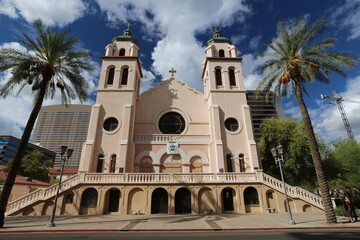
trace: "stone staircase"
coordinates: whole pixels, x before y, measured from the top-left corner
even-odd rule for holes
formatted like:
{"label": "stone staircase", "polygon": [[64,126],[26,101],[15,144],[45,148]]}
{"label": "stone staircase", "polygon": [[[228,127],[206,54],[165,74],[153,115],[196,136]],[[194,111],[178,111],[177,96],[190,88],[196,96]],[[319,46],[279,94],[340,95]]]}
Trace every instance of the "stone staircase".
{"label": "stone staircase", "polygon": [[[64,180],[61,187],[60,193],[82,184],[127,184],[131,185],[136,184],[148,184],[152,185],[161,184],[181,184],[212,183],[219,183],[223,184],[230,183],[261,183],[271,188],[280,192],[283,192],[282,182],[260,171],[252,173],[204,173],[198,174],[194,173],[182,174],[172,173],[166,174],[148,173],[126,173],[122,174],[114,173],[80,173]],[[22,209],[41,201],[49,200],[55,196],[57,185],[53,185],[43,189],[39,189],[13,201],[13,202],[8,203],[6,211],[7,216],[17,212]],[[299,187],[294,187],[286,184],[287,193],[290,198],[298,198],[321,209],[324,209],[321,197]]]}

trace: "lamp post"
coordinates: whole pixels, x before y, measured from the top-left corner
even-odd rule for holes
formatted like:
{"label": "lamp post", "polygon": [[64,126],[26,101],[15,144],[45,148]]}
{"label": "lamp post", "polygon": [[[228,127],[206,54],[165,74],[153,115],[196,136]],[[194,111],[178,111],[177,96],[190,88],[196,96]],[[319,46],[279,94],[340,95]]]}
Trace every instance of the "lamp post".
{"label": "lamp post", "polygon": [[288,199],[285,183],[283,175],[282,167],[282,163],[284,163],[284,157],[283,159],[284,150],[282,145],[280,145],[275,148],[272,148],[271,151],[273,157],[274,157],[276,165],[279,165],[282,182],[283,190],[285,197],[286,204],[288,211],[288,223],[292,225],[296,224],[294,220],[293,219],[290,206]]}
{"label": "lamp post", "polygon": [[[61,187],[62,179],[63,172],[66,160],[68,160],[71,156],[73,152],[73,149],[70,149],[66,146],[62,145],[58,148],[60,148],[60,160],[62,161],[62,165],[60,174],[59,183],[58,183],[55,197],[54,202],[52,214],[50,220],[50,221],[47,225],[47,227],[54,227],[55,225],[54,221],[57,203],[58,195]],[[64,156],[65,154],[66,152],[66,156]]]}

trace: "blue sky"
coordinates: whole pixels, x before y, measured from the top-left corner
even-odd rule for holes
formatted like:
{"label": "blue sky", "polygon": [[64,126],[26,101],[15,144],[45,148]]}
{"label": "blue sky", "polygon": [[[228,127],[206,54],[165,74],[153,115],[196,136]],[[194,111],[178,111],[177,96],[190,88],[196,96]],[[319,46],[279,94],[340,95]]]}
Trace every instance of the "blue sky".
{"label": "blue sky", "polygon": [[[235,0],[91,0],[0,0],[0,47],[12,47],[26,51],[17,41],[21,36],[21,32],[31,32],[31,23],[37,18],[41,18],[45,24],[58,29],[71,28],[71,35],[81,38],[81,42],[76,47],[90,50],[93,54],[92,61],[97,70],[83,73],[90,84],[88,105],[94,103],[102,56],[105,52],[105,47],[115,36],[120,35],[125,28],[124,23],[132,23],[133,36],[138,40],[144,76],[141,85],[144,91],[160,81],[165,80],[170,76],[168,71],[173,67],[177,70],[176,77],[202,92],[201,65],[205,57],[204,50],[206,41],[211,38],[213,25],[219,25],[222,36],[230,38],[239,50],[239,54],[243,59],[243,67],[245,86],[248,90],[255,89],[261,77],[256,70],[266,59],[254,56],[256,52],[266,48],[260,43],[264,41],[271,42],[276,36],[276,25],[279,20],[286,19],[290,21],[304,15],[312,22],[321,17],[328,19],[329,30],[322,37],[334,37],[339,39],[335,50],[347,51],[359,56],[360,48],[360,0],[355,0]],[[330,104],[332,101],[320,99],[320,94],[331,95],[332,89],[343,97],[360,101],[360,65],[348,72],[348,77],[344,78],[333,74],[330,84],[316,83],[306,85],[310,96],[305,96],[316,132],[327,141],[347,136],[338,109]],[[18,96],[12,95],[4,99],[0,99],[0,134],[9,134],[20,137],[32,106],[31,89],[26,89]],[[344,102],[344,107],[356,138],[360,141],[360,104]],[[300,120],[300,114],[292,94],[282,100],[286,115]],[[8,79],[10,72],[0,73],[0,87]],[[45,101],[46,105],[60,103],[58,95],[54,99]]]}

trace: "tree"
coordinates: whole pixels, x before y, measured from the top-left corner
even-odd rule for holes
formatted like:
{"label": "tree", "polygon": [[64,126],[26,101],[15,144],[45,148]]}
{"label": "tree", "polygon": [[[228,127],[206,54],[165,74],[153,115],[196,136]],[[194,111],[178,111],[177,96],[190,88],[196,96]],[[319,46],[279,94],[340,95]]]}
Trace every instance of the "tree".
{"label": "tree", "polygon": [[360,178],[360,144],[349,139],[338,139],[332,143],[333,149],[332,156],[335,161],[338,170],[335,178],[333,180],[335,188],[346,189],[356,189],[360,190],[359,188]]}
{"label": "tree", "polygon": [[[53,167],[53,160],[49,159],[48,160],[44,160],[42,159],[44,154],[39,151],[35,150],[28,154],[24,156],[24,157],[21,161],[21,165],[18,171],[18,174],[24,176],[47,182],[49,182],[50,178],[48,174],[48,169]],[[14,160],[10,160],[8,164],[8,167],[4,169],[7,173],[8,172]]]}
{"label": "tree", "polygon": [[336,39],[332,38],[328,38],[315,42],[315,39],[326,30],[325,19],[319,19],[312,25],[308,27],[306,19],[303,16],[288,26],[286,25],[285,21],[280,21],[277,26],[277,38],[273,39],[272,43],[263,43],[268,47],[267,51],[259,53],[260,56],[267,56],[268,60],[258,69],[265,77],[259,82],[258,90],[270,91],[273,87],[277,96],[286,96],[289,87],[293,91],[299,106],[307,135],[312,158],[324,206],[326,218],[328,223],[336,223],[336,217],[331,202],[328,185],[326,181],[318,146],[308,111],[303,98],[303,92],[307,93],[304,87],[305,83],[315,81],[328,82],[332,71],[346,77],[346,70],[355,66],[357,62],[357,58],[348,53],[328,50],[335,45]]}
{"label": "tree", "polygon": [[264,172],[275,177],[280,178],[280,173],[272,155],[270,149],[282,144],[285,150],[284,159],[286,160],[283,166],[284,174],[287,183],[305,188],[311,191],[314,190],[316,178],[310,152],[308,141],[303,123],[290,118],[279,119],[269,118],[263,121],[260,127],[261,135],[262,136],[259,145],[260,153]]}
{"label": "tree", "polygon": [[36,119],[43,103],[44,99],[53,98],[57,89],[60,89],[63,104],[68,104],[71,100],[78,97],[82,103],[87,99],[87,92],[88,84],[81,74],[81,70],[92,70],[89,60],[90,53],[86,51],[72,51],[75,43],[79,41],[79,38],[68,37],[69,29],[63,32],[59,32],[44,26],[41,20],[35,20],[33,24],[36,35],[32,38],[26,34],[22,34],[24,38],[18,41],[28,49],[27,53],[10,48],[4,48],[0,49],[0,72],[11,70],[12,76],[0,90],[0,97],[6,98],[15,87],[19,87],[18,95],[27,84],[32,85],[32,91],[34,98],[34,105],[21,138],[17,152],[13,160],[13,164],[9,171],[0,199],[0,227],[4,226],[4,216],[7,203],[19,168],[32,130]]}

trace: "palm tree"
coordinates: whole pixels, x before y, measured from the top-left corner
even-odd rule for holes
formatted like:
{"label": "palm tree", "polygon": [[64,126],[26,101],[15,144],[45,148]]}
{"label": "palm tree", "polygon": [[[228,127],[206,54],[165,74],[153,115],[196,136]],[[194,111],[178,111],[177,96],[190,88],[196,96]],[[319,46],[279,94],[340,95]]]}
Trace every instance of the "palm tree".
{"label": "palm tree", "polygon": [[323,39],[315,42],[315,39],[326,30],[326,19],[319,19],[312,25],[308,27],[306,19],[303,16],[288,26],[284,21],[280,21],[277,26],[278,36],[270,43],[263,43],[269,48],[257,55],[267,57],[267,61],[259,68],[264,77],[259,83],[258,90],[262,90],[269,91],[274,88],[275,92],[278,96],[286,96],[289,88],[293,91],[296,97],[300,110],[309,142],[310,150],[324,206],[327,223],[336,223],[336,217],[332,205],[328,187],[323,168],[317,143],[313,128],[307,108],[304,102],[303,95],[306,91],[304,87],[305,83],[314,81],[329,82],[330,74],[334,72],[346,77],[346,70],[354,67],[357,63],[357,58],[348,53],[328,50],[335,45],[336,39],[332,38]]}
{"label": "palm tree", "polygon": [[80,39],[72,37],[67,37],[69,30],[62,32],[56,31],[44,26],[41,20],[35,20],[33,24],[35,32],[35,36],[31,39],[27,34],[23,34],[24,39],[18,41],[27,48],[28,52],[24,52],[9,48],[4,48],[0,49],[0,72],[7,70],[12,70],[12,76],[4,85],[0,90],[0,98],[6,98],[15,87],[19,88],[18,95],[26,85],[31,85],[34,98],[34,105],[31,113],[25,128],[16,154],[14,158],[2,191],[0,199],[0,227],[4,226],[4,216],[7,203],[19,168],[31,133],[35,122],[44,100],[48,98],[53,98],[57,89],[59,89],[62,97],[62,104],[69,104],[71,99],[79,98],[81,102],[87,100],[87,93],[88,85],[85,79],[81,75],[81,70],[92,70],[89,60],[90,53],[86,51],[71,51],[75,44]]}

